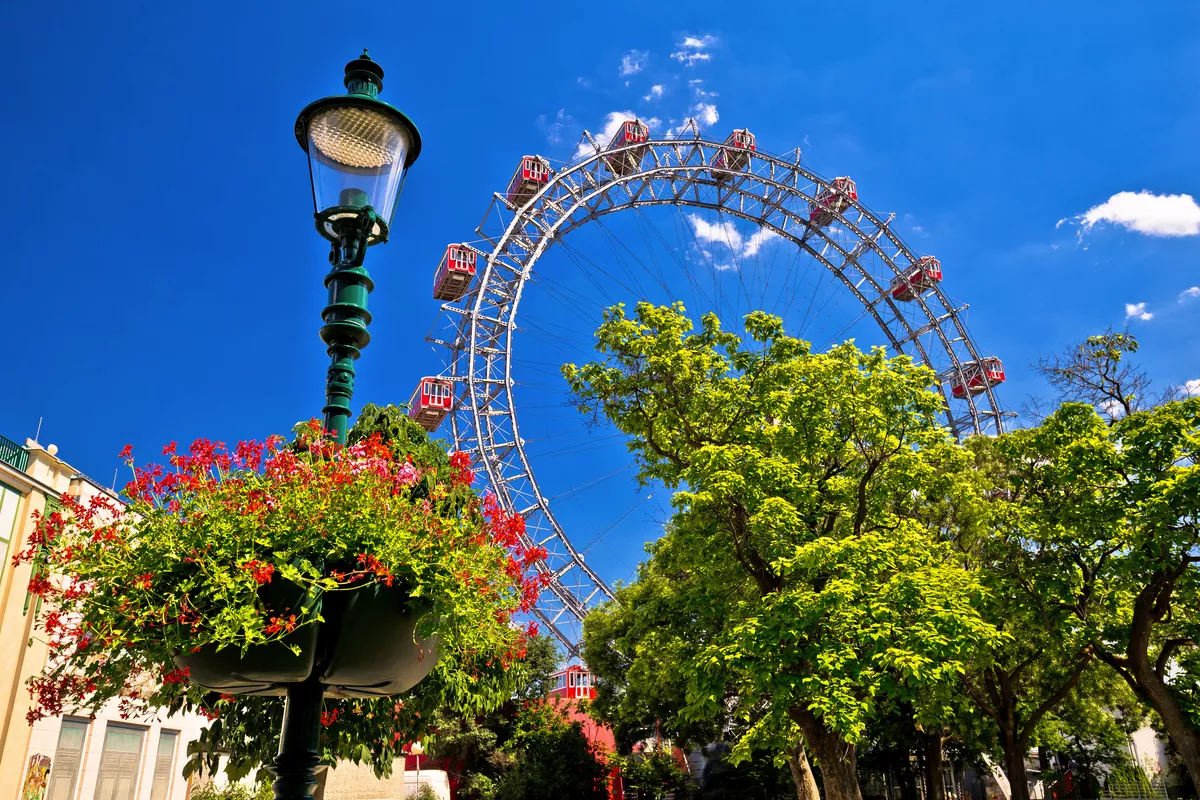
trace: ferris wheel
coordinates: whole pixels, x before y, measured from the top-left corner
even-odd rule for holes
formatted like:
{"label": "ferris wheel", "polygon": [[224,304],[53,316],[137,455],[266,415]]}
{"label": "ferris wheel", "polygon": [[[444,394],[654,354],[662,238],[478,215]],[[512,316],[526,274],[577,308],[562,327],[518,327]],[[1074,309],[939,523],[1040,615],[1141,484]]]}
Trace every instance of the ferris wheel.
{"label": "ferris wheel", "polygon": [[631,466],[619,433],[586,427],[572,412],[558,369],[564,361],[583,362],[595,357],[592,338],[603,308],[618,302],[683,300],[691,316],[714,310],[727,326],[736,328],[743,314],[760,308],[783,316],[789,333],[821,345],[856,337],[932,367],[945,403],[944,422],[956,436],[999,432],[1010,413],[1002,410],[995,388],[1005,380],[1001,361],[979,349],[966,329],[966,305],[955,304],[944,291],[939,259],[914,252],[892,228],[894,215],[883,217],[866,208],[851,177],[822,178],[802,163],[800,150],[776,156],[759,149],[750,130],[735,130],[723,140],[707,139],[693,122],[669,138],[655,139],[640,120],[626,120],[606,144],[585,131],[572,159],[556,164],[539,155],[524,156],[505,191],[495,193],[473,238],[447,247],[434,276],[433,297],[443,303],[428,340],[443,355],[443,374],[420,380],[409,413],[428,430],[448,435],[455,449],[470,453],[477,472],[503,506],[524,516],[528,538],[548,551],[538,568],[551,579],[533,612],[572,656],[579,656],[583,618],[591,607],[614,596],[588,554],[608,533],[629,522],[652,496],[638,495],[623,507],[617,487]]}

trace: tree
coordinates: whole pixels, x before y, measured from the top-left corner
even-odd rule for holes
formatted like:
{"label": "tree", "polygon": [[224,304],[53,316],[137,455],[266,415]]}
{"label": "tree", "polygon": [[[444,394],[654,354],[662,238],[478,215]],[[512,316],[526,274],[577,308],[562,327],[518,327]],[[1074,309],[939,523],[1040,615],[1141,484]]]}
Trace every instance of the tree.
{"label": "tree", "polygon": [[1152,391],[1153,382],[1145,371],[1125,358],[1139,350],[1139,342],[1129,331],[1115,332],[1110,328],[1102,334],[1092,337],[1059,353],[1038,359],[1037,369],[1058,392],[1059,400],[1083,402],[1091,405],[1112,420],[1177,398],[1181,394],[1177,388],[1169,388],[1157,393]]}
{"label": "tree", "polygon": [[[1075,347],[1069,360],[1060,357],[1041,365],[1043,373],[1067,400],[1077,400],[1107,412],[1112,431],[1100,431],[1084,412],[1065,406],[1051,433],[1042,439],[1045,459],[1058,459],[1031,477],[1085,482],[1095,490],[1084,497],[1076,512],[1086,535],[1108,535],[1115,546],[1103,576],[1126,594],[1115,622],[1103,631],[1096,650],[1098,657],[1116,671],[1156,712],[1195,785],[1200,786],[1200,712],[1196,700],[1199,676],[1195,671],[1200,630],[1200,467],[1196,462],[1200,439],[1200,397],[1181,400],[1178,388],[1152,394],[1147,374],[1125,358],[1140,349],[1135,336],[1108,331]],[[1057,484],[1046,495],[1043,513],[1058,514],[1071,491]]]}
{"label": "tree", "polygon": [[[1026,511],[1025,496],[1016,479],[1027,464],[1022,431],[995,438],[977,437],[965,443],[972,459],[959,476],[945,483],[946,492],[914,499],[914,513],[925,515],[943,531],[966,567],[976,572],[986,590],[977,606],[984,618],[1004,634],[979,650],[969,663],[961,686],[975,716],[982,715],[995,726],[1014,800],[1027,800],[1029,791],[1024,759],[1042,721],[1066,699],[1093,658],[1094,630],[1079,623],[1108,598],[1095,582],[1095,563],[1107,557],[1107,542],[1063,549],[1051,531],[1037,531],[1038,521]],[[945,697],[938,706],[955,712],[947,717],[950,727],[962,730],[967,716]],[[922,715],[927,731],[943,727],[926,702]],[[926,749],[928,763],[938,758],[931,741]]]}
{"label": "tree", "polygon": [[[681,745],[703,745],[721,738],[722,729],[734,723],[725,714],[702,720],[690,720],[684,713],[687,706],[685,670],[722,622],[717,616],[722,607],[715,602],[692,608],[694,598],[679,591],[671,574],[663,574],[664,559],[652,560],[640,567],[638,580],[629,586],[617,586],[617,601],[599,609],[585,620],[582,657],[597,680],[596,696],[588,713],[612,729],[619,753],[629,753],[636,743],[661,734]],[[657,548],[652,544],[647,550],[653,554]]]}
{"label": "tree", "polygon": [[1130,736],[1143,725],[1146,718],[1144,707],[1124,682],[1102,663],[1093,662],[1082,676],[1078,685],[1056,709],[1043,720],[1036,735],[1039,747],[1059,756],[1059,761],[1072,766],[1081,797],[1099,797],[1105,776],[1114,770],[1132,765],[1128,744]]}
{"label": "tree", "polygon": [[560,800],[565,797],[574,800],[608,800],[606,764],[586,737],[579,722],[568,722],[558,704],[551,701],[531,703],[523,708],[516,721],[516,731],[510,744],[514,759],[513,765],[500,782],[496,796],[498,800]]}
{"label": "tree", "polygon": [[1024,465],[1014,481],[1023,499],[1026,536],[1070,558],[1079,560],[1091,579],[1110,588],[1114,597],[1100,618],[1093,617],[1084,606],[1074,610],[1080,623],[1094,627],[1093,649],[1097,657],[1114,670],[1156,712],[1194,782],[1200,783],[1200,717],[1194,704],[1196,675],[1189,673],[1200,637],[1200,466],[1196,461],[1200,444],[1200,398],[1192,398],[1134,412],[1110,424],[1084,404],[1065,404],[1036,429],[1020,432],[1007,442],[1014,462]]}
{"label": "tree", "polygon": [[[681,571],[675,567],[669,548],[670,539],[648,546],[648,553],[661,555],[640,566],[637,582],[617,589],[617,601],[594,611],[585,621],[583,657],[598,680],[597,694],[589,713],[613,729],[619,752],[628,753],[636,742],[661,735],[681,746],[703,746],[731,738],[736,741],[753,732],[736,756],[743,763],[754,748],[770,753],[771,759],[784,755],[800,798],[816,800],[818,791],[799,731],[784,711],[773,713],[767,702],[742,708],[740,717],[720,710],[735,704],[731,694],[714,714],[698,717],[688,714],[687,682],[683,679],[705,645],[724,624],[730,594],[727,586],[718,596],[697,596],[694,591],[679,591]],[[737,580],[736,568],[730,578]]]}
{"label": "tree", "polygon": [[689,678],[685,716],[695,720],[730,715],[755,721],[739,739],[734,755],[744,757],[760,741],[778,747],[795,726],[816,756],[829,800],[859,799],[855,749],[878,702],[907,695],[923,684],[957,680],[972,652],[995,633],[971,607],[980,594],[975,577],[955,564],[925,523],[899,510],[907,499],[937,480],[935,462],[954,458],[955,444],[937,422],[942,400],[930,390],[934,374],[904,357],[889,359],[881,349],[864,354],[848,343],[816,355],[805,342],[784,335],[781,319],[756,311],[745,318],[746,341],[722,329],[716,315],[708,314],[695,334],[681,303],[667,308],[640,302],[632,319],[620,305],[608,310],[596,336],[603,361],[562,368],[583,412],[607,417],[627,436],[643,482],[660,481],[675,490],[672,523],[650,557],[679,592],[689,614],[701,615],[711,637],[693,653],[681,651]]}
{"label": "tree", "polygon": [[686,788],[689,783],[688,775],[677,762],[670,748],[658,747],[623,757],[610,758],[610,765],[620,768],[623,784],[626,790],[635,790],[639,800],[663,800]]}
{"label": "tree", "polygon": [[512,751],[511,742],[517,730],[517,720],[523,704],[543,700],[552,688],[552,675],[557,669],[560,656],[556,643],[548,635],[529,638],[526,657],[515,665],[515,689],[512,698],[498,709],[482,716],[463,714],[450,706],[438,709],[432,726],[437,732],[430,742],[429,753],[457,784],[458,795],[465,800],[486,800],[494,795],[495,788],[515,762],[516,756]]}

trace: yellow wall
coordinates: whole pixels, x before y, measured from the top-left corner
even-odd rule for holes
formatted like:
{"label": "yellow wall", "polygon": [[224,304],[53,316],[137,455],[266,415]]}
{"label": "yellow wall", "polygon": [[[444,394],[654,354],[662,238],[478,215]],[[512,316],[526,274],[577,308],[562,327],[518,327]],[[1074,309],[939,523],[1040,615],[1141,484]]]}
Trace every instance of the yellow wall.
{"label": "yellow wall", "polygon": [[64,465],[42,448],[31,449],[28,473],[20,473],[7,464],[0,462],[0,482],[22,494],[17,503],[16,524],[0,578],[0,800],[17,799],[25,776],[26,754],[31,732],[26,716],[30,709],[30,698],[25,681],[42,668],[46,655],[46,646],[35,640],[32,646],[26,646],[33,635],[34,609],[32,605],[26,613],[25,603],[31,567],[28,563],[15,568],[11,564],[11,556],[23,547],[34,526],[33,511],[44,511],[46,494],[66,489],[70,475],[62,475]]}

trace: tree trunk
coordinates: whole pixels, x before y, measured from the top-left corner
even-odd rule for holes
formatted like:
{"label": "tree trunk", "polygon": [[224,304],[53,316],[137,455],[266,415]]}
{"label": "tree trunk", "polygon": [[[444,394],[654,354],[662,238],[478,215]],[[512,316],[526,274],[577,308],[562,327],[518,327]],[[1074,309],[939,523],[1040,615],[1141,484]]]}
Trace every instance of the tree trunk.
{"label": "tree trunk", "polygon": [[926,800],[945,800],[945,789],[943,775],[943,741],[941,733],[937,731],[927,731],[920,734],[924,760],[924,773],[926,788]]}
{"label": "tree trunk", "polygon": [[803,741],[797,742],[788,755],[788,761],[795,787],[798,800],[820,800],[820,794],[805,751]]}
{"label": "tree trunk", "polygon": [[856,772],[857,764],[856,748],[839,734],[827,729],[820,719],[806,709],[791,709],[790,716],[800,727],[806,742],[811,748],[821,770],[826,800],[862,800]]}
{"label": "tree trunk", "polygon": [[1170,689],[1162,679],[1157,665],[1150,663],[1149,648],[1153,626],[1164,618],[1170,607],[1174,585],[1184,568],[1180,569],[1174,576],[1163,574],[1143,588],[1135,600],[1131,624],[1130,638],[1125,658],[1102,652],[1099,657],[1113,668],[1159,715],[1169,738],[1174,745],[1194,784],[1200,788],[1200,731],[1190,723]]}
{"label": "tree trunk", "polygon": [[1194,784],[1200,787],[1200,732],[1190,724],[1170,689],[1155,671],[1145,650],[1132,653],[1132,646],[1129,655],[1129,669],[1137,683],[1135,690],[1140,687],[1140,693],[1151,707],[1158,713],[1169,738],[1174,745]]}
{"label": "tree trunk", "polygon": [[1005,771],[1010,783],[1011,800],[1029,800],[1029,788],[1025,763],[1025,756],[1028,750],[1027,742],[1017,735],[1011,727],[1001,726],[1002,740],[1005,762]]}

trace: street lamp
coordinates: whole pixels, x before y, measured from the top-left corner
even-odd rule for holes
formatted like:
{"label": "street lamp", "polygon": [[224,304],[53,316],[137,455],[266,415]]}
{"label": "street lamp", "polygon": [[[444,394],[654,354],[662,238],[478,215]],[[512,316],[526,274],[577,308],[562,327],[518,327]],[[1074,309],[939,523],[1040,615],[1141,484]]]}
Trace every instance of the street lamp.
{"label": "street lamp", "polygon": [[[374,285],[363,263],[366,247],[387,241],[396,201],[407,170],[419,155],[421,140],[415,125],[400,111],[378,99],[384,72],[365,52],[345,66],[346,94],[319,99],[303,108],[295,124],[295,136],[308,157],[317,232],[331,242],[330,269],[323,282],[328,291],[328,305],[323,309],[320,334],[332,362],[327,374],[324,426],[341,445],[346,443],[355,361],[369,342],[367,298]],[[320,758],[320,720],[325,687],[319,681],[320,670],[315,669],[305,681],[287,684],[279,751],[274,763],[276,800],[311,800]]]}
{"label": "street lamp", "polygon": [[326,385],[325,429],[333,432],[338,442],[344,443],[351,414],[349,403],[353,392],[354,362],[369,342],[367,297],[374,285],[363,263],[366,247],[387,241],[398,195],[408,168],[418,157],[421,145],[420,133],[405,114],[377,98],[383,86],[383,69],[364,53],[346,65],[344,81],[348,93],[319,99],[305,107],[297,118],[294,133],[308,157],[317,232],[331,242],[330,271],[324,279],[330,301],[322,313],[321,336],[331,360]]}

